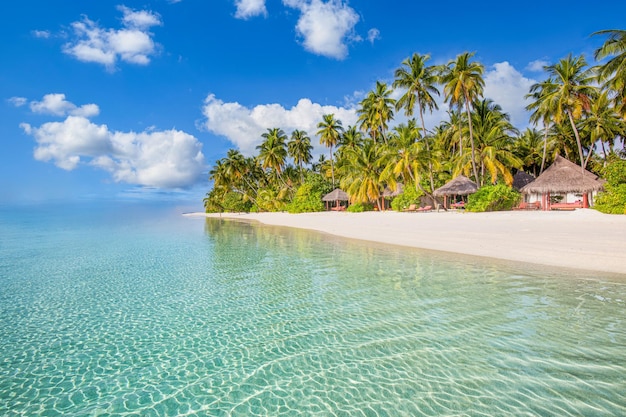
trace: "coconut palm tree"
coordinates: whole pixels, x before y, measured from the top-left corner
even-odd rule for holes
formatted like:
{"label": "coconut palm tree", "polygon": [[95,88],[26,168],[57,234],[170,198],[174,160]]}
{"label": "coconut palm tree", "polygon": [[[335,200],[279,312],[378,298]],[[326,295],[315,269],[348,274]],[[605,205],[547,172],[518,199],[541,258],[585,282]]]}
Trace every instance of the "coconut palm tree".
{"label": "coconut palm tree", "polygon": [[603,30],[594,33],[591,35],[608,35],[608,38],[601,47],[596,50],[594,54],[595,59],[600,60],[609,57],[611,58],[599,67],[598,74],[600,80],[606,82],[606,86],[614,92],[613,99],[617,112],[619,112],[622,118],[626,118],[626,30]]}
{"label": "coconut palm tree", "polygon": [[611,105],[607,91],[603,91],[596,99],[592,101],[588,115],[581,123],[582,130],[586,132],[590,138],[590,151],[587,156],[587,161],[589,160],[596,142],[600,142],[603,151],[604,161],[606,164],[607,154],[605,143],[609,145],[610,152],[613,151],[616,137],[620,136],[622,137],[626,136],[626,124]]}
{"label": "coconut palm tree", "polygon": [[303,164],[309,164],[312,159],[312,154],[311,152],[313,148],[310,137],[307,135],[306,131],[295,129],[291,135],[291,139],[287,144],[288,155],[293,158],[294,162],[298,165],[299,169],[301,182],[304,182],[303,171]]}
{"label": "coconut palm tree", "polygon": [[587,62],[583,56],[574,57],[570,54],[556,64],[545,67],[551,80],[555,85],[549,89],[549,95],[548,99],[550,104],[554,106],[554,116],[556,123],[561,123],[563,117],[567,117],[569,121],[575,136],[580,160],[581,170],[583,172],[586,166],[579,131],[576,125],[576,120],[580,119],[590,108],[591,101],[597,94],[597,87],[592,85],[593,79],[592,71],[587,66]]}
{"label": "coconut palm tree", "polygon": [[[405,93],[396,103],[396,109],[405,108],[405,114],[409,117],[413,115],[416,105],[419,110],[422,132],[424,137],[427,135],[424,120],[424,111],[428,110],[430,112],[438,107],[433,95],[440,95],[439,91],[435,85],[438,81],[435,66],[426,66],[426,62],[430,59],[430,55],[422,55],[414,54],[409,58],[405,59],[402,63],[402,67],[397,69],[394,74],[395,78],[393,85],[394,88],[402,88],[407,89]],[[431,192],[434,192],[434,181],[432,169],[432,164],[429,167],[429,176]],[[430,146],[426,140],[426,150],[430,155]]]}
{"label": "coconut palm tree", "polygon": [[352,203],[356,202],[367,203],[375,200],[379,210],[382,210],[380,199],[384,184],[381,180],[382,163],[381,160],[384,157],[382,153],[383,148],[379,146],[373,139],[369,138],[364,141],[362,146],[354,150],[350,150],[345,161],[341,166],[342,179],[340,185],[350,195]]}
{"label": "coconut palm tree", "polygon": [[356,111],[359,116],[358,120],[363,131],[368,132],[376,142],[379,134],[386,143],[385,131],[388,129],[388,122],[393,119],[393,109],[395,106],[395,99],[391,98],[392,91],[388,88],[387,84],[377,81],[375,90],[368,93],[365,99],[360,102],[360,108]]}
{"label": "coconut palm tree", "polygon": [[337,145],[343,131],[342,122],[334,117],[334,114],[327,114],[323,116],[323,121],[319,122],[317,126],[320,129],[316,132],[320,137],[320,143],[329,148],[329,153],[331,165],[331,175],[333,188],[335,183],[333,156],[333,147]]}
{"label": "coconut palm tree", "polygon": [[484,72],[484,66],[476,62],[470,62],[474,54],[466,52],[457,56],[455,60],[451,60],[442,70],[440,74],[440,79],[444,87],[445,100],[452,105],[465,106],[466,113],[469,127],[469,134],[471,146],[471,163],[475,181],[479,180],[476,164],[476,160],[474,138],[470,106],[477,98],[482,96],[484,85],[484,80],[482,76]]}
{"label": "coconut palm tree", "polygon": [[275,174],[276,178],[282,182],[282,178],[281,174],[287,157],[287,146],[286,144],[287,136],[281,128],[268,128],[266,132],[261,135],[265,140],[255,148],[259,150],[258,158],[263,169],[269,169]]}
{"label": "coconut palm tree", "polygon": [[541,167],[539,171],[539,176],[544,170],[547,156],[548,144],[548,137],[550,129],[550,124],[553,123],[555,107],[551,100],[555,97],[553,93],[556,88],[556,85],[551,78],[540,83],[533,84],[530,88],[530,93],[524,97],[535,99],[530,104],[526,106],[526,110],[531,111],[530,121],[535,125],[543,122],[543,149]]}
{"label": "coconut palm tree", "polygon": [[[545,157],[547,148],[547,141],[541,132],[533,128],[526,128],[515,142],[513,148],[513,152],[521,161],[522,159],[524,169],[528,172],[532,172],[533,176],[537,177],[545,161]],[[545,136],[547,139],[547,134]]]}

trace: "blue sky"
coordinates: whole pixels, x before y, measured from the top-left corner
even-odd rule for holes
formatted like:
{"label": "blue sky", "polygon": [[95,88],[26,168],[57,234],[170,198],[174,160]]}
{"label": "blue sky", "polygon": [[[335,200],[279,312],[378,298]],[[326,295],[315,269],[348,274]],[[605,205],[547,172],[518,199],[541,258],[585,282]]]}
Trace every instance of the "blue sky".
{"label": "blue sky", "polygon": [[[91,199],[178,199],[199,202],[209,187],[207,176],[211,165],[233,147],[250,156],[267,128],[304,129],[309,133],[318,153],[324,151],[314,134],[323,114],[332,112],[347,125],[354,124],[356,103],[380,81],[392,83],[394,70],[412,53],[431,54],[431,64],[442,64],[464,51],[476,52],[475,59],[485,65],[485,96],[500,104],[518,128],[527,127],[524,97],[530,85],[543,79],[542,65],[551,64],[570,54],[584,54],[590,63],[603,38],[589,35],[601,29],[624,29],[625,2],[537,1],[508,3],[484,1],[471,5],[465,1],[429,2],[416,1],[228,0],[159,0],[128,1],[20,0],[0,4],[1,57],[0,74],[0,203],[60,201]],[[441,120],[446,108],[443,104],[440,111],[428,116],[427,128]]]}

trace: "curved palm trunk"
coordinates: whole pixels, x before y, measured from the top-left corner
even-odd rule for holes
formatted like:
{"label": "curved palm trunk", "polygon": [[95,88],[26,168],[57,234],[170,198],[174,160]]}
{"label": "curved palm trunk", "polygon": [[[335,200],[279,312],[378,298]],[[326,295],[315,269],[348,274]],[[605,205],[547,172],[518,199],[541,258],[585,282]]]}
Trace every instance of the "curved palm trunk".
{"label": "curved palm trunk", "polygon": [[539,175],[543,173],[545,167],[545,163],[547,155],[547,150],[548,132],[548,128],[547,123],[544,123],[544,140],[543,151],[541,167]]}
{"label": "curved palm trunk", "polygon": [[584,172],[586,164],[583,154],[582,146],[580,136],[575,124],[571,111],[568,108],[567,112],[569,119],[575,135],[577,143],[580,160],[581,170],[581,172]]}
{"label": "curved palm trunk", "polygon": [[465,100],[466,110],[468,118],[469,130],[470,136],[472,165],[474,176],[477,183],[481,182],[478,176],[475,157],[475,149],[473,133],[473,127],[471,118],[471,114],[469,106],[469,98],[466,92],[465,94]]}
{"label": "curved palm trunk", "polygon": [[[429,177],[431,192],[432,194],[434,191],[434,185],[433,170],[431,156],[430,147],[428,141],[426,137],[426,132],[422,108],[420,100],[418,96],[418,108],[419,108],[424,140],[425,140],[428,157]],[[436,203],[433,197],[433,205]]]}
{"label": "curved palm trunk", "polygon": [[333,189],[335,185],[334,183],[335,179],[334,178],[334,165],[333,161],[332,144],[329,149],[330,149],[329,153],[331,165],[331,171],[332,183]]}

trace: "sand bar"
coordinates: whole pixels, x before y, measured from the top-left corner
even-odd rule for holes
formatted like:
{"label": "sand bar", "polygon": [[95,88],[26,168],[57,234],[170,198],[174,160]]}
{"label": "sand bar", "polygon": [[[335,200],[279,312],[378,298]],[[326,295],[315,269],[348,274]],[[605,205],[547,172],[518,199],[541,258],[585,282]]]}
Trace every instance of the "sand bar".
{"label": "sand bar", "polygon": [[461,211],[415,213],[411,212],[366,212],[362,213],[324,212],[299,214],[277,213],[252,213],[248,214],[228,213],[216,214],[188,213],[187,216],[218,217],[260,222],[264,224],[314,230],[348,238],[427,249],[553,266],[622,274],[626,274],[626,215],[606,215],[591,209],[579,209],[574,211],[519,211],[480,213],[468,213]]}

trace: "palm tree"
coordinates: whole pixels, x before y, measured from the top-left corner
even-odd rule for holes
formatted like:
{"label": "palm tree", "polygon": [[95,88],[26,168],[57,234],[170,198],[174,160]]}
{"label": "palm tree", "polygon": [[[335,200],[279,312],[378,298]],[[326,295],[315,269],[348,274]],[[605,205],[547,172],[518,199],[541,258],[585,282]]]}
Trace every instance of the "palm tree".
{"label": "palm tree", "polygon": [[357,111],[362,130],[369,133],[376,142],[379,132],[385,142],[386,142],[385,132],[388,127],[388,122],[393,119],[393,109],[395,105],[395,99],[389,97],[393,91],[387,88],[387,84],[377,81],[375,90],[368,93],[365,99],[360,102],[360,107]]}
{"label": "palm tree", "polygon": [[593,79],[592,73],[590,69],[586,69],[587,64],[584,56],[574,57],[570,54],[556,64],[545,67],[546,70],[554,83],[554,87],[550,88],[548,101],[554,106],[554,116],[557,123],[561,122],[563,117],[567,116],[575,136],[580,160],[581,170],[583,172],[586,166],[579,132],[576,126],[576,120],[581,118],[583,114],[589,110],[591,101],[597,94],[597,88],[592,85]]}
{"label": "palm tree", "polygon": [[543,131],[544,137],[542,159],[539,174],[543,173],[547,156],[548,138],[550,124],[554,118],[555,105],[550,101],[554,98],[553,92],[557,87],[551,78],[540,83],[533,84],[530,88],[530,93],[525,96],[525,98],[534,98],[533,102],[526,106],[526,110],[532,111],[530,118],[531,122],[536,125],[541,121],[543,124]]}
{"label": "palm tree", "polygon": [[[426,130],[424,120],[424,110],[431,111],[439,108],[432,94],[439,95],[439,90],[434,86],[437,82],[438,78],[435,72],[435,67],[425,65],[430,58],[430,55],[422,55],[414,54],[409,58],[405,59],[402,63],[403,66],[395,71],[395,80],[392,87],[396,88],[400,87],[406,89],[406,93],[396,102],[396,109],[404,108],[407,116],[412,116],[416,105],[419,111],[422,130],[422,134],[426,136]],[[431,193],[434,192],[434,181],[431,163],[429,167],[429,174]],[[426,150],[430,155],[430,146],[426,140]]]}
{"label": "palm tree", "polygon": [[312,159],[312,152],[313,147],[310,139],[305,131],[296,129],[292,132],[291,139],[287,144],[288,155],[293,158],[294,162],[298,165],[300,173],[300,179],[303,183],[303,164],[309,164]]}
{"label": "palm tree", "polygon": [[610,151],[612,152],[615,140],[617,136],[624,137],[626,132],[626,124],[622,118],[620,118],[614,108],[610,105],[607,91],[603,91],[596,99],[592,101],[588,115],[582,123],[582,129],[587,132],[591,140],[590,149],[587,158],[587,163],[590,158],[595,144],[599,141],[602,148],[605,162],[606,164],[607,154],[605,143],[608,143]]}
{"label": "palm tree", "polygon": [[607,86],[615,93],[614,98],[614,103],[617,111],[621,114],[622,118],[626,118],[626,30],[604,30],[593,33],[592,35],[608,35],[608,38],[602,46],[595,51],[594,56],[597,61],[608,57],[612,57],[608,61],[599,67],[598,73],[600,81],[605,81]]}
{"label": "palm tree", "polygon": [[[511,186],[513,178],[509,167],[522,167],[522,161],[511,152],[513,137],[519,133],[510,122],[508,114],[504,114],[501,107],[489,99],[484,99],[474,105],[475,110],[472,114],[472,123],[475,127],[477,155],[477,161],[480,165],[480,176],[477,181],[482,187],[487,172],[491,178],[491,184],[495,183],[500,175],[507,184]],[[470,170],[467,164],[462,170],[466,172]],[[461,164],[468,163],[461,158]],[[462,171],[458,167],[456,171]]]}
{"label": "palm tree", "polygon": [[460,106],[464,104],[468,120],[469,128],[469,134],[472,154],[471,157],[472,168],[475,180],[479,181],[476,163],[475,148],[470,106],[478,97],[482,96],[484,85],[484,81],[482,75],[484,71],[484,67],[482,64],[470,61],[474,54],[466,52],[457,56],[455,60],[451,60],[443,69],[440,76],[444,87],[445,100],[451,104]]}
{"label": "palm tree", "polygon": [[261,135],[265,140],[260,145],[255,148],[259,150],[258,157],[262,168],[272,170],[275,174],[277,179],[282,180],[281,174],[287,157],[287,148],[286,143],[287,137],[283,130],[278,128],[268,128],[266,133]]}
{"label": "palm tree", "polygon": [[331,175],[333,188],[335,183],[333,157],[333,148],[338,142],[343,131],[342,122],[334,117],[334,114],[327,114],[323,116],[323,121],[318,123],[317,127],[320,129],[316,132],[320,137],[320,143],[329,148],[329,153],[331,165]]}
{"label": "palm tree", "polygon": [[522,132],[522,133],[514,144],[513,149],[514,154],[521,160],[526,171],[532,172],[533,176],[537,177],[540,173],[540,169],[542,168],[545,161],[547,146],[547,140],[543,137],[547,138],[547,134],[543,135],[539,130],[528,128]]}
{"label": "palm tree", "polygon": [[342,175],[341,186],[351,197],[351,202],[359,202],[366,203],[371,201],[375,201],[380,211],[382,208],[379,201],[383,186],[381,179],[381,167],[382,147],[378,146],[374,140],[369,138],[364,141],[362,146],[353,150],[349,151],[346,161],[341,166]]}

